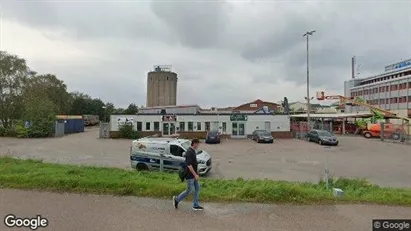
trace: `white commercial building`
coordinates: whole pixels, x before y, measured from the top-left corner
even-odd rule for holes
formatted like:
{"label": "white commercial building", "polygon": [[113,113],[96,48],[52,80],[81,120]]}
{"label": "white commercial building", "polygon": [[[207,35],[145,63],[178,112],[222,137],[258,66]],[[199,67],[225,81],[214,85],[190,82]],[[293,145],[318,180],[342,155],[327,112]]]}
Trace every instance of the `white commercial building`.
{"label": "white commercial building", "polygon": [[273,137],[282,138],[291,138],[290,125],[290,120],[288,115],[269,113],[265,113],[257,109],[253,113],[247,112],[239,113],[237,112],[227,113],[227,111],[221,112],[217,110],[213,111],[203,110],[196,105],[189,105],[187,106],[171,106],[160,108],[144,108],[136,115],[111,115],[110,122],[110,132],[114,133],[119,131],[120,126],[126,123],[132,124],[135,130],[140,132],[144,135],[151,135],[156,134],[164,136],[172,135],[177,133],[184,136],[195,137],[201,137],[205,136],[206,132],[210,130],[218,130],[222,134],[232,138],[245,138],[253,133],[254,130],[266,130],[272,133]]}

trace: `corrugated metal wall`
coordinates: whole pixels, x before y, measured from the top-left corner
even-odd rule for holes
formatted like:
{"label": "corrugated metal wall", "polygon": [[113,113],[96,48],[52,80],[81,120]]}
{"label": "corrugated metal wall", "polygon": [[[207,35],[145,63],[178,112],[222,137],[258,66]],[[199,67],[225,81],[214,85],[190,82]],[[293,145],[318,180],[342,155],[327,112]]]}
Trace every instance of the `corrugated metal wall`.
{"label": "corrugated metal wall", "polygon": [[64,122],[64,134],[68,134],[84,132],[84,121],[82,116],[80,115],[58,115],[56,116],[57,120],[63,120]]}

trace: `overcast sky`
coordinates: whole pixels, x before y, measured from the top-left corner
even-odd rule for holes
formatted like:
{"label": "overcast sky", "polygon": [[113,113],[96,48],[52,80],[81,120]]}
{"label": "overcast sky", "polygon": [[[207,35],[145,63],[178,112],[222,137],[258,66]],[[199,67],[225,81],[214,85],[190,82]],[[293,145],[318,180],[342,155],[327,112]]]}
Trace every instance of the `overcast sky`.
{"label": "overcast sky", "polygon": [[125,106],[131,103],[146,105],[146,73],[156,65],[170,65],[179,76],[178,89],[178,104],[198,104],[203,107],[216,106],[235,106],[258,99],[266,101],[277,102],[286,96],[291,101],[303,101],[306,94],[306,42],[302,35],[308,30],[317,30],[310,40],[311,93],[314,97],[316,90],[324,90],[329,94],[343,93],[343,81],[351,78],[351,57],[356,54],[361,78],[383,72],[384,66],[403,59],[411,58],[411,1],[215,1],[64,1],[2,0],[0,10],[2,14],[1,39],[1,49],[26,58],[30,67],[38,72],[55,74],[67,84],[70,91],[80,91],[113,103],[117,106]]}

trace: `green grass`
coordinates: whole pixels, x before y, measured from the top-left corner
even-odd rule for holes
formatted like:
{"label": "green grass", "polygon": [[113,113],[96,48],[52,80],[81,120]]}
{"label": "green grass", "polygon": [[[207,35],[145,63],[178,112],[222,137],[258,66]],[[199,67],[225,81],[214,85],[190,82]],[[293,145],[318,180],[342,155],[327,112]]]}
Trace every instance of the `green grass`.
{"label": "green grass", "polygon": [[[45,163],[39,160],[24,160],[7,157],[0,157],[0,187],[7,188],[44,190],[58,192],[70,192],[138,196],[164,198],[169,198],[173,195],[180,193],[185,187],[185,183],[181,183],[176,174],[153,172],[141,172],[112,168],[79,166]],[[345,196],[341,198],[333,198],[331,190],[326,191],[324,181],[317,184],[307,183],[300,183],[266,180],[221,180],[204,178],[200,180],[201,186],[201,201],[216,201],[229,202],[233,201],[275,203],[308,204],[353,203],[369,203],[411,206],[411,189],[384,188],[369,184],[366,180],[354,179],[345,179],[331,180],[330,185],[344,190]]]}

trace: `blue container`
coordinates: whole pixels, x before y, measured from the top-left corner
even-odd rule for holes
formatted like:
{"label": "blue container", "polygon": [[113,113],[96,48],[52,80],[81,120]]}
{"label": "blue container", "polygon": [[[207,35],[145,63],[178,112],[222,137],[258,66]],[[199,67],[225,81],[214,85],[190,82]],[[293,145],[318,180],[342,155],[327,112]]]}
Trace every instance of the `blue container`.
{"label": "blue container", "polygon": [[65,125],[65,134],[70,134],[75,133],[84,132],[84,120],[82,119],[67,119]]}

